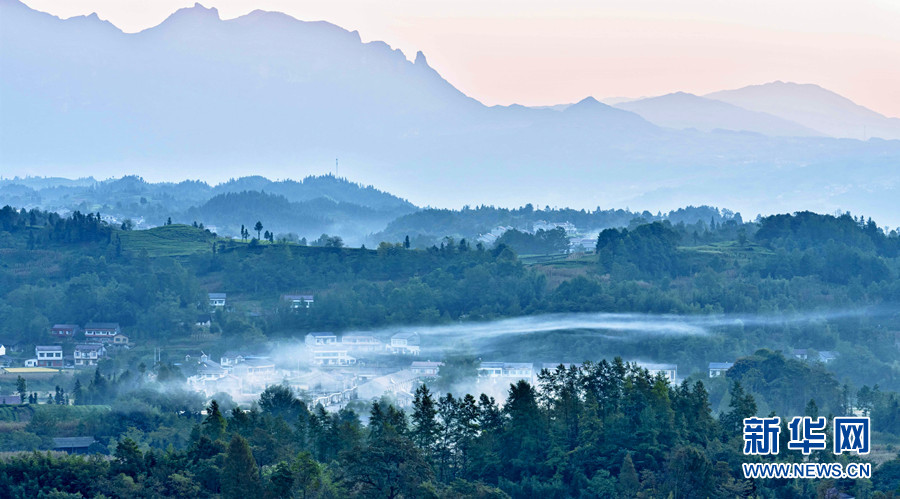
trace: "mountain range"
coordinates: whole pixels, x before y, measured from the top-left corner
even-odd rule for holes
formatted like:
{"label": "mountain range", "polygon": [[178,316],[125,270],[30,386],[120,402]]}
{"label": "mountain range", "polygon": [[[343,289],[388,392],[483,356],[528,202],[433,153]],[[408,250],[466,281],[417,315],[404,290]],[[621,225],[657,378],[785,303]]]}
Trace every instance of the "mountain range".
{"label": "mountain range", "polygon": [[419,209],[407,201],[369,186],[364,186],[330,175],[293,180],[273,181],[259,176],[243,177],[212,186],[204,182],[152,183],[135,176],[99,181],[91,177],[76,179],[28,177],[0,180],[0,206],[8,205],[27,209],[36,208],[64,213],[75,211],[99,213],[107,220],[118,223],[130,218],[138,228],[158,226],[170,221],[174,223],[202,223],[221,235],[240,237],[240,226],[253,226],[256,221],[262,221],[267,229],[278,235],[291,233],[312,240],[324,233],[341,236],[350,244],[372,243],[365,236],[379,231],[396,218],[415,212]]}
{"label": "mountain range", "polygon": [[63,19],[31,9],[17,0],[0,1],[0,163],[5,174],[104,177],[136,173],[154,180],[198,178],[215,182],[250,174],[292,179],[330,170],[337,156],[344,176],[402,195],[420,206],[459,206],[466,204],[520,205],[528,202],[576,207],[619,206],[655,210],[691,204],[724,204],[747,214],[806,209],[829,212],[842,208],[872,216],[884,223],[900,224],[896,201],[900,196],[900,141],[868,137],[896,138],[896,119],[883,117],[816,86],[776,83],[701,96],[677,94],[607,106],[590,96],[573,105],[537,109],[523,106],[486,106],[456,89],[429,66],[422,52],[412,61],[383,42],[362,43],[360,35],[325,22],[303,22],[280,13],[257,11],[228,21],[201,5],[179,10],[156,27],[129,35],[94,15]]}

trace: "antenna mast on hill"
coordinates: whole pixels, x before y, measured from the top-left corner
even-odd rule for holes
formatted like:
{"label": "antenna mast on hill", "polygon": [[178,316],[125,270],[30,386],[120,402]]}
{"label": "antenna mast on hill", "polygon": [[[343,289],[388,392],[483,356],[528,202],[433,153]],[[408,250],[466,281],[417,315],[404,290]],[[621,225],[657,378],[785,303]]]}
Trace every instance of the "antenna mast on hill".
{"label": "antenna mast on hill", "polygon": [[335,161],[335,177],[338,178],[339,178],[339,171],[338,158],[336,158]]}

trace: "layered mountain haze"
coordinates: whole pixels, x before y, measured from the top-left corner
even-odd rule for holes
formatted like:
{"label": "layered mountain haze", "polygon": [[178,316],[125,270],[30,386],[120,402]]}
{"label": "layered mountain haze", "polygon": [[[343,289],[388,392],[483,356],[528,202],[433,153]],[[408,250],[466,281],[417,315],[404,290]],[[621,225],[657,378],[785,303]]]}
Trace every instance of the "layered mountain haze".
{"label": "layered mountain haze", "polygon": [[707,132],[719,129],[726,130],[755,132],[770,136],[821,137],[825,134],[771,114],[748,110],[725,102],[681,92],[661,96],[642,99],[614,104],[618,108],[634,112],[656,125],[679,129],[695,129]]}
{"label": "layered mountain haze", "polygon": [[708,94],[704,97],[728,103],[749,110],[765,113],[812,128],[833,137],[866,140],[873,137],[887,139],[900,139],[900,119],[887,117],[857,104],[846,98],[814,84],[801,84],[778,81],[760,85],[755,85],[733,90],[726,90]]}
{"label": "layered mountain haze", "polygon": [[431,68],[421,52],[412,61],[383,42],[362,43],[358,34],[324,22],[304,22],[279,13],[256,11],[236,19],[221,20],[216,10],[199,6],[179,10],[155,28],[128,35],[93,15],[64,20],[33,10],[15,0],[0,0],[0,106],[0,162],[4,175],[87,176],[103,177],[134,173],[155,181],[200,178],[216,183],[252,172],[272,178],[297,178],[329,171],[340,157],[340,174],[405,197],[419,206],[459,207],[466,203],[517,206],[527,203],[575,207],[624,206],[655,211],[691,204],[719,204],[749,214],[811,209],[826,213],[841,209],[870,215],[892,225],[900,224],[895,200],[900,197],[900,141],[849,141],[815,136],[832,132],[780,114],[731,102],[740,111],[700,99],[663,109],[668,124],[652,123],[646,109],[637,114],[588,98],[570,106],[539,109],[517,106],[486,106],[462,93]]}
{"label": "layered mountain haze", "polygon": [[117,225],[129,219],[137,229],[162,225],[167,222],[190,224],[202,223],[222,236],[240,237],[240,226],[252,227],[257,220],[263,222],[266,230],[279,236],[288,234],[313,240],[325,233],[342,236],[348,244],[372,243],[365,238],[370,234],[380,231],[397,218],[415,212],[418,208],[407,201],[369,186],[364,186],[329,175],[295,180],[274,181],[258,176],[237,178],[214,186],[198,181],[185,181],[177,183],[151,183],[134,176],[98,181],[91,177],[73,180],[35,177],[0,180],[0,206],[8,205],[28,209],[36,208],[65,214],[77,210],[83,213],[100,213],[108,221]]}

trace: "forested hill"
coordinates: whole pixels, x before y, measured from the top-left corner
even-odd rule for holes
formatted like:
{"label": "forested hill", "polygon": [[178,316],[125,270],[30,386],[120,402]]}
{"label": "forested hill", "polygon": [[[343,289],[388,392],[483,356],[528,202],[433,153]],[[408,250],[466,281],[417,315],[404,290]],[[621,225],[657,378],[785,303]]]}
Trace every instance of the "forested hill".
{"label": "forested hill", "polygon": [[302,237],[312,239],[324,233],[346,235],[348,241],[358,245],[361,241],[360,237],[371,232],[374,228],[383,227],[398,216],[408,212],[410,207],[396,204],[388,207],[368,207],[348,201],[338,201],[324,197],[317,197],[298,202],[290,201],[283,195],[273,194],[263,191],[241,191],[216,195],[201,206],[193,207],[173,218],[184,220],[201,220],[216,227],[217,232],[224,234],[240,234],[241,225],[252,226],[257,221],[264,221],[266,230],[276,232],[281,238],[294,233],[291,239],[296,240]]}
{"label": "forested hill", "polygon": [[[334,237],[311,242],[320,248],[291,243],[218,238],[202,229],[180,224],[147,230],[123,230],[87,213],[64,218],[54,213],[3,208],[0,213],[0,332],[16,341],[43,341],[50,324],[63,322],[118,321],[138,340],[187,335],[204,290],[227,292],[232,303],[257,319],[239,314],[216,326],[223,336],[221,344],[239,347],[243,338],[274,339],[313,330],[342,330],[494,319],[545,313],[601,312],[663,314],[733,314],[748,322],[746,328],[707,338],[650,338],[642,342],[621,342],[583,335],[562,343],[554,333],[492,338],[482,348],[518,359],[574,362],[616,353],[663,362],[676,362],[689,372],[714,359],[734,359],[762,348],[787,351],[800,347],[839,352],[834,368],[850,380],[900,389],[900,350],[896,346],[900,324],[900,236],[859,218],[802,213],[769,217],[753,222],[676,224],[660,221],[601,232],[595,243],[596,254],[562,256],[525,265],[510,248],[450,240],[424,250],[406,249],[399,239],[368,250],[346,248]],[[277,314],[281,295],[303,290],[316,294],[316,313],[302,316]],[[755,322],[757,316],[811,314],[807,325]],[[258,237],[255,228],[247,225],[251,238]]]}
{"label": "forested hill", "polygon": [[99,213],[110,221],[120,223],[130,218],[138,228],[162,225],[170,219],[175,223],[215,225],[221,234],[239,237],[240,226],[262,221],[279,233],[294,233],[302,237],[315,238],[324,232],[337,233],[349,241],[360,243],[365,235],[383,229],[389,221],[418,209],[412,203],[391,194],[330,175],[307,177],[299,181],[289,180],[274,181],[257,176],[239,178],[214,186],[198,181],[150,183],[136,176],[98,181],[92,178],[72,180],[57,178],[19,178],[0,180],[0,204],[68,213],[76,210],[86,213]]}
{"label": "forested hill", "polygon": [[701,220],[704,224],[721,224],[731,220],[739,224],[743,222],[741,215],[730,210],[706,206],[689,206],[665,213],[638,212],[627,209],[611,209],[579,210],[567,208],[536,208],[528,204],[523,207],[511,209],[491,206],[465,207],[461,210],[435,209],[423,209],[403,216],[391,222],[383,232],[373,235],[376,240],[400,240],[409,235],[413,247],[426,247],[440,243],[441,239],[448,236],[458,240],[464,238],[471,241],[494,231],[497,236],[502,233],[496,229],[504,230],[508,228],[524,231],[534,232],[539,224],[545,224],[549,229],[558,224],[571,224],[573,230],[585,236],[595,236],[600,230],[615,227],[624,227],[666,219],[673,224],[683,223],[691,226]]}
{"label": "forested hill", "polygon": [[[0,342],[30,350],[34,344],[53,344],[49,328],[54,323],[119,322],[134,347],[95,368],[51,379],[55,387],[29,380],[30,390],[72,395],[76,405],[34,404],[0,409],[0,452],[52,448],[53,438],[90,435],[98,441],[88,451],[112,458],[21,454],[0,459],[0,494],[4,497],[58,497],[60,491],[91,496],[131,497],[143,493],[188,497],[250,497],[263,487],[275,497],[382,497],[384,490],[402,491],[405,497],[716,497],[831,497],[841,491],[872,498],[900,489],[900,461],[895,457],[900,431],[900,236],[858,217],[798,213],[745,222],[674,224],[664,220],[601,231],[592,254],[527,265],[503,244],[492,248],[454,241],[420,251],[389,241],[373,249],[304,246],[285,242],[227,240],[190,225],[171,224],[147,230],[122,230],[91,213],[70,215],[0,208]],[[215,358],[230,349],[281,348],[300,342],[306,332],[364,330],[382,336],[413,323],[422,336],[423,355],[445,362],[431,393],[419,387],[409,410],[399,411],[388,397],[371,404],[357,401],[333,414],[281,384],[268,387],[251,410],[237,409],[227,394],[214,394],[221,406],[185,389],[186,354],[201,350]],[[773,413],[782,416],[871,416],[873,453],[860,458],[875,462],[872,480],[745,480],[741,473],[741,420]],[[651,324],[629,331],[581,327],[494,334],[496,323],[477,325],[484,320],[551,313],[554,322],[582,316],[611,311],[620,322],[625,311],[639,320],[680,318],[702,326],[702,334],[655,334]],[[503,386],[505,401],[452,391],[449,380],[475,380],[478,358],[515,362],[587,364],[544,371],[535,382]],[[681,384],[674,385],[616,357],[677,364]],[[847,462],[857,456],[782,451],[777,462]],[[315,306],[298,312],[285,305],[280,295],[300,290],[315,293]],[[469,351],[439,333],[449,325],[467,329]],[[207,292],[227,292],[228,306],[210,313]],[[832,354],[830,362],[796,358],[794,349]],[[708,378],[708,362],[734,362],[725,375]],[[0,379],[0,392],[21,391],[15,378]],[[199,312],[212,322],[206,331],[194,325]],[[167,353],[154,358],[158,345]]]}

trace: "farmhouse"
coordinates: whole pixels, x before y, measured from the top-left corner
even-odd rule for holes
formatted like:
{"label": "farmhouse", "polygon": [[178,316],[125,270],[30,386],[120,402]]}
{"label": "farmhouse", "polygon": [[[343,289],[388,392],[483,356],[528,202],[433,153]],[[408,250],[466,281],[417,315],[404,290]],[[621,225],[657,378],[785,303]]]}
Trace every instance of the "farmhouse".
{"label": "farmhouse", "polygon": [[55,324],[51,329],[51,335],[60,338],[73,338],[81,329],[78,325],[70,324]]}
{"label": "farmhouse", "polygon": [[482,362],[478,368],[478,375],[482,378],[494,379],[501,378],[509,380],[524,380],[531,381],[533,377],[533,364],[527,363],[488,362],[487,362]]}
{"label": "farmhouse", "polygon": [[295,391],[304,393],[311,401],[310,406],[322,405],[326,407],[349,401],[357,397],[357,377],[349,373],[332,371],[328,372],[316,370],[301,374],[287,381]]}
{"label": "farmhouse", "polygon": [[418,355],[420,352],[420,338],[418,332],[402,332],[393,335],[391,338],[391,342],[388,348],[391,353],[398,354],[403,354]]}
{"label": "farmhouse", "polygon": [[410,370],[403,370],[378,377],[360,385],[357,389],[358,397],[363,400],[369,400],[380,397],[385,394],[392,395],[397,401],[398,405],[403,406],[409,405],[413,398],[412,393],[418,384],[418,375]]}
{"label": "farmhouse", "polygon": [[290,303],[291,309],[295,309],[310,308],[314,302],[314,298],[312,294],[287,294],[282,296],[283,300]]}
{"label": "farmhouse", "polygon": [[89,447],[97,441],[93,437],[87,436],[89,437],[61,437],[53,438],[53,449],[71,454],[87,454]]}
{"label": "farmhouse", "polygon": [[422,361],[415,361],[411,363],[410,370],[420,376],[437,376],[440,368],[443,364],[442,362]]}
{"label": "farmhouse", "polygon": [[226,293],[208,293],[209,306],[214,307],[225,307],[226,301]]}
{"label": "farmhouse", "polygon": [[311,332],[305,336],[305,345],[308,347],[313,347],[327,345],[332,345],[338,342],[337,336],[333,333],[329,332]]}
{"label": "farmhouse", "polygon": [[113,342],[115,337],[122,333],[118,323],[89,323],[85,325],[84,330],[85,339],[92,342],[108,343]]}
{"label": "farmhouse", "polygon": [[312,364],[322,366],[347,366],[356,364],[356,359],[348,354],[348,348],[339,346],[335,343],[331,344],[313,347],[310,351],[310,360]]}
{"label": "farmhouse", "polygon": [[656,376],[657,374],[661,374],[671,383],[675,382],[677,375],[677,365],[671,364],[638,363],[637,362],[638,367],[645,369],[649,372],[651,376]]}
{"label": "farmhouse", "polygon": [[238,363],[243,362],[250,355],[242,352],[232,351],[226,351],[220,358],[220,362],[219,362],[222,367],[228,368],[232,367]]}
{"label": "farmhouse", "polygon": [[354,351],[363,352],[373,352],[383,350],[383,343],[373,336],[367,335],[351,334],[342,336],[341,341],[342,346]]}
{"label": "farmhouse", "polygon": [[62,346],[58,345],[46,346],[39,346],[35,346],[35,350],[37,362],[37,367],[63,367],[63,351]]}
{"label": "farmhouse", "polygon": [[709,378],[713,378],[725,375],[725,373],[735,364],[727,362],[710,362],[708,366]]}
{"label": "farmhouse", "polygon": [[241,362],[235,365],[232,370],[233,374],[240,377],[253,377],[269,379],[275,375],[275,365],[271,360],[262,358],[248,358]]}
{"label": "farmhouse", "polygon": [[90,366],[97,365],[99,360],[106,357],[106,348],[101,344],[79,344],[75,346],[74,353],[74,362],[76,366],[82,366],[86,365]]}

